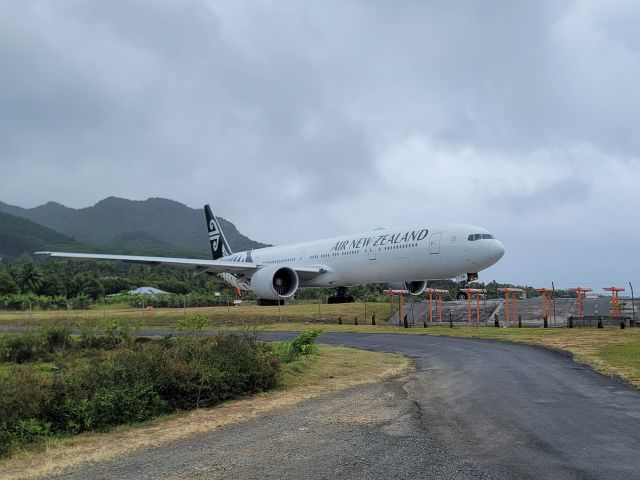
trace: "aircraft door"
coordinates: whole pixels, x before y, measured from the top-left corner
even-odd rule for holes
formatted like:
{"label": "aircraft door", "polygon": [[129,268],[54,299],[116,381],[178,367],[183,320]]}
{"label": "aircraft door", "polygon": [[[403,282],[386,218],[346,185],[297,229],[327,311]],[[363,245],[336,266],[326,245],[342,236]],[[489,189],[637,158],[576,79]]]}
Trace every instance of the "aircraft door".
{"label": "aircraft door", "polygon": [[376,260],[376,252],[374,248],[371,248],[369,252],[369,260]]}
{"label": "aircraft door", "polygon": [[443,232],[438,232],[436,233],[432,233],[430,238],[429,247],[429,253],[432,254],[439,254],[440,252],[440,244],[442,233]]}

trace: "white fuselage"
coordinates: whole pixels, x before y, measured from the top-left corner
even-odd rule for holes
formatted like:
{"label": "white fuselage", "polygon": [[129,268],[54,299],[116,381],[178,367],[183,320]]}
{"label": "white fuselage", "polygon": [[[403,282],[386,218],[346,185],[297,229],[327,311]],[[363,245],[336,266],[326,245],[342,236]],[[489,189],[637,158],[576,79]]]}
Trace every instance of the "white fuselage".
{"label": "white fuselage", "polygon": [[[496,263],[504,255],[504,246],[483,228],[459,224],[442,224],[438,225],[417,225],[400,228],[388,228],[303,243],[270,247],[235,253],[220,259],[221,261],[250,262],[264,266],[274,264],[292,268],[321,267],[325,272],[308,280],[301,276],[300,287],[334,287],[358,284],[447,279],[466,273],[476,273]],[[223,274],[223,278],[238,287],[249,290],[251,283],[233,277],[229,274]]]}

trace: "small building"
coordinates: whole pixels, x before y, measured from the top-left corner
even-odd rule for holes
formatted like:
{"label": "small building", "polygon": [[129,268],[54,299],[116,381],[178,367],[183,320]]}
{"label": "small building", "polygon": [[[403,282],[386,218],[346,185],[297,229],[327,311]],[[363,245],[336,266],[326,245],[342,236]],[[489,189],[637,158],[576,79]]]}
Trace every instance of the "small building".
{"label": "small building", "polygon": [[132,295],[153,295],[172,294],[154,287],[144,286],[146,287],[140,287],[133,290],[128,291],[127,294]]}

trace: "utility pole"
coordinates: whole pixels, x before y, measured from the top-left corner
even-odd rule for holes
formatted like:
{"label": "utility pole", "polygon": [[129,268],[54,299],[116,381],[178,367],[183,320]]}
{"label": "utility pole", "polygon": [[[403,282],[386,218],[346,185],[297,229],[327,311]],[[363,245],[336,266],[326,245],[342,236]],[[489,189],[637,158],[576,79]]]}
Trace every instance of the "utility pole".
{"label": "utility pole", "polygon": [[553,322],[555,326],[556,320],[556,292],[554,283],[552,280],[552,290],[553,310]]}
{"label": "utility pole", "polygon": [[635,310],[634,291],[631,282],[629,282],[630,290],[631,288],[632,304],[632,311],[634,326],[636,318],[635,315]]}

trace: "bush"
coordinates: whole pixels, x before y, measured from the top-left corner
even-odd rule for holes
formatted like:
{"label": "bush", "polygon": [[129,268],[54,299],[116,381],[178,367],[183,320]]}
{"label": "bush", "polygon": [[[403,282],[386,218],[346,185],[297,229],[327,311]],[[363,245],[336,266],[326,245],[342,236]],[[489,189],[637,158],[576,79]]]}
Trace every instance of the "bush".
{"label": "bush", "polygon": [[197,333],[201,332],[208,327],[209,323],[208,319],[204,315],[197,313],[193,313],[179,320],[178,319],[177,327],[178,331],[182,332],[191,333]]}
{"label": "bush", "polygon": [[131,327],[126,319],[114,318],[107,321],[105,325],[106,337],[106,343],[115,346],[122,344],[128,344],[132,342]]}
{"label": "bush", "polygon": [[301,356],[309,356],[313,354],[317,351],[316,338],[323,332],[320,330],[309,330],[303,332],[296,338],[289,342],[282,342],[278,345],[277,350],[278,355],[283,363],[289,363],[296,360]]}
{"label": "bush", "polygon": [[50,353],[56,350],[70,347],[73,343],[68,326],[48,326],[43,329],[42,334],[43,342]]}
{"label": "bush", "polygon": [[[2,380],[0,392],[0,455],[6,454],[14,447],[39,441],[51,435],[72,434],[90,430],[104,430],[116,425],[146,420],[165,413],[214,405],[227,399],[259,392],[275,387],[279,380],[280,363],[271,346],[252,337],[233,335],[220,335],[209,338],[178,337],[145,342],[121,343],[110,350],[69,351],[65,354],[64,359],[53,372],[41,372],[36,365],[15,365]],[[46,337],[16,335],[24,345],[32,349],[31,341]],[[91,334],[79,343],[91,343],[95,337]],[[60,339],[57,334],[45,338]]]}
{"label": "bush", "polygon": [[73,341],[68,328],[64,326],[51,326],[46,328],[38,334],[33,332],[29,332],[18,334],[9,334],[0,336],[0,361],[17,363],[21,363],[39,360],[48,360],[52,358],[51,354],[60,349],[64,349],[73,346]]}
{"label": "bush", "polygon": [[80,323],[80,335],[79,339],[78,344],[81,348],[90,349],[94,349],[102,347],[107,344],[107,337],[99,335],[99,330],[98,326],[91,324],[87,322]]}
{"label": "bush", "polygon": [[[51,427],[46,420],[43,412],[46,405],[50,403],[51,398],[50,385],[32,365],[16,365],[1,379],[2,385],[0,392],[0,456],[7,454],[15,446],[41,440],[45,434],[51,435]],[[35,422],[42,427],[38,432]]]}
{"label": "bush", "polygon": [[0,359],[3,361],[9,361],[15,363],[22,363],[34,360],[42,355],[44,351],[44,345],[42,337],[32,332],[27,332],[22,334],[16,335],[8,334],[0,337]]}

